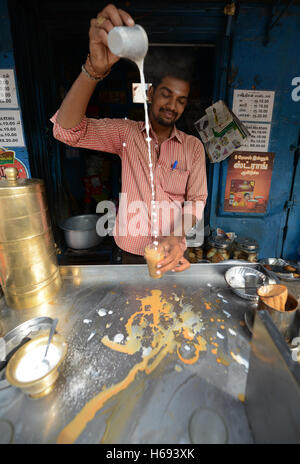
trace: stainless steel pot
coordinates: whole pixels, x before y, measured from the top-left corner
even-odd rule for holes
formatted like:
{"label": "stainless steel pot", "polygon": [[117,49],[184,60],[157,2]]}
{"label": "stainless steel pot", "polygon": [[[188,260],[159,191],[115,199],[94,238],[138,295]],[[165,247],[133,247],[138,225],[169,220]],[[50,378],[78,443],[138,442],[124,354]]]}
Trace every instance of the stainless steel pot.
{"label": "stainless steel pot", "polygon": [[73,249],[88,249],[92,247],[96,246],[100,244],[104,237],[99,236],[96,231],[96,224],[100,216],[96,214],[89,214],[85,215],[80,215],[71,217],[66,219],[60,226],[61,229],[64,230],[64,235],[67,246]]}

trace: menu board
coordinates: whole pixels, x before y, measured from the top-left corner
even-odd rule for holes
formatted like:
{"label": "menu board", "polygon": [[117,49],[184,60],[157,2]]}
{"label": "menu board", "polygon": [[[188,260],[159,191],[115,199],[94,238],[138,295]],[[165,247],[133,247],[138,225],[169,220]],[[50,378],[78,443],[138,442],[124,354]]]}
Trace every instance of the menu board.
{"label": "menu board", "polygon": [[13,69],[0,69],[0,108],[18,108],[18,103],[17,98],[15,78]]}
{"label": "menu board", "polygon": [[272,173],[274,161],[274,153],[266,152],[262,153],[258,152],[245,152],[237,151],[228,158],[228,166],[224,202],[224,211],[229,212],[256,213],[265,213],[267,208],[271,183]]}
{"label": "menu board", "polygon": [[9,147],[21,147],[25,146],[24,143],[22,126],[21,121],[21,115],[19,110],[0,110],[0,146]]}
{"label": "menu board", "polygon": [[233,97],[233,106],[232,110],[235,115],[242,121],[257,122],[271,122],[272,118],[273,109],[275,92],[273,91],[240,90],[235,89]]}

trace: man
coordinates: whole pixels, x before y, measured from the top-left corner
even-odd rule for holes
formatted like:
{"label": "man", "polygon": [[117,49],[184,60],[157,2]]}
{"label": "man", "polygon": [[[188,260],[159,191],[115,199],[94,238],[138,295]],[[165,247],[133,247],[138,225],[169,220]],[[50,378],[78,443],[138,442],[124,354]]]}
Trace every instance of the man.
{"label": "man", "polygon": [[[120,59],[109,51],[107,40],[108,33],[115,26],[134,26],[134,21],[125,11],[118,9],[113,5],[108,5],[91,22],[89,34],[89,43],[90,53],[81,73],[66,96],[58,112],[52,119],[54,126],[53,134],[56,138],[69,145],[118,154],[122,161],[122,191],[127,193],[126,204],[121,201],[115,229],[115,241],[124,253],[123,263],[138,263],[143,262],[144,249],[153,239],[149,230],[149,213],[144,216],[138,235],[118,232],[120,224],[125,218],[129,223],[133,218],[133,213],[129,206],[140,200],[151,215],[151,189],[149,167],[149,158],[146,139],[145,123],[118,119],[89,119],[85,117],[86,108],[98,82],[108,75],[111,67]],[[201,219],[207,196],[204,145],[195,137],[189,136],[176,129],[175,123],[181,116],[186,106],[190,88],[190,84],[181,72],[174,75],[168,71],[158,83],[150,88],[148,96],[150,106],[149,110],[151,149],[156,201],[181,204],[186,200],[190,203],[182,209],[179,222],[174,219],[167,237],[160,228],[160,243],[165,251],[165,257],[158,265],[157,274],[169,271],[180,272],[191,266],[184,256],[184,239],[186,232],[185,224],[189,223],[189,228]]]}

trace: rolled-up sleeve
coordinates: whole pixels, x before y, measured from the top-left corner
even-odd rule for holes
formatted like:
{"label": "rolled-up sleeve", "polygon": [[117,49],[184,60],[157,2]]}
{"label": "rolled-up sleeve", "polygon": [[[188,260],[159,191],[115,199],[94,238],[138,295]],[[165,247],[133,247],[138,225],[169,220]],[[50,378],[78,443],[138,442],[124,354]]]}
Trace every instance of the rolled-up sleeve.
{"label": "rolled-up sleeve", "polygon": [[191,214],[196,217],[198,221],[202,219],[203,215],[203,211],[206,203],[207,197],[207,183],[206,168],[205,151],[203,145],[198,139],[195,144],[195,148],[194,155],[187,184],[186,195],[186,199],[183,210],[183,214]]}
{"label": "rolled-up sleeve", "polygon": [[126,121],[121,119],[107,119],[109,118],[97,119],[84,117],[78,125],[72,128],[66,129],[60,126],[57,120],[58,111],[50,120],[53,124],[53,136],[58,140],[70,146],[84,148],[117,154],[121,157],[122,151],[122,146],[127,126],[126,125]]}

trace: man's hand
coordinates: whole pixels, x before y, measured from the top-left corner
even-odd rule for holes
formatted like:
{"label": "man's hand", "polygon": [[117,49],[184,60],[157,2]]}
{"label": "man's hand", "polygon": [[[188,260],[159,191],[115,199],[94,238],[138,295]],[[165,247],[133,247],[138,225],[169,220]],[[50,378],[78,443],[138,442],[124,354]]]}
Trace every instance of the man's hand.
{"label": "man's hand", "polygon": [[98,13],[97,18],[92,19],[90,23],[89,37],[90,41],[89,45],[90,51],[90,58],[93,69],[96,72],[100,75],[104,75],[111,67],[115,63],[119,60],[119,57],[111,53],[108,47],[108,33],[116,26],[133,26],[135,25],[134,21],[129,14],[122,10],[117,8],[113,5],[109,3],[102,11]]}
{"label": "man's hand", "polygon": [[183,253],[184,253],[180,244],[181,238],[174,236],[169,236],[171,237],[166,237],[159,241],[160,246],[162,246],[167,256],[162,260],[158,264],[159,272],[164,273],[171,270],[175,272],[182,272],[190,267],[190,263],[184,258]]}

